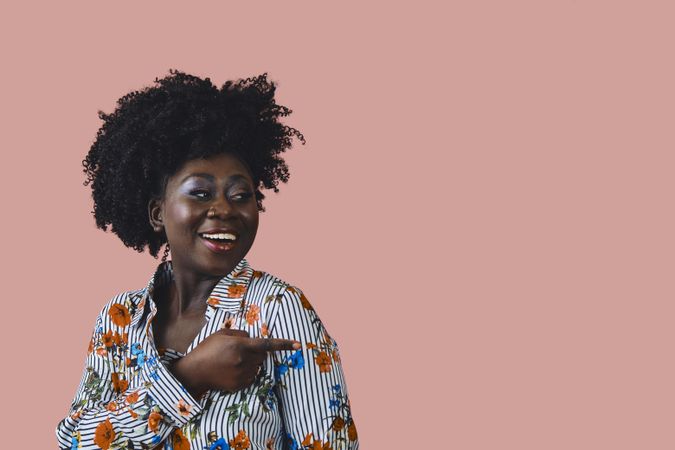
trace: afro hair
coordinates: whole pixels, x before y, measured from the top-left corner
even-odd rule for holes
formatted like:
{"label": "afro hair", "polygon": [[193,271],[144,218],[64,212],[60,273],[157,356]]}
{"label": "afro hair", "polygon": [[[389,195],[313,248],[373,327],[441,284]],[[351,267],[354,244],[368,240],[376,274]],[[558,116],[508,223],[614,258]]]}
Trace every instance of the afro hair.
{"label": "afro hair", "polygon": [[83,163],[86,179],[84,184],[91,186],[94,205],[93,213],[97,227],[107,231],[108,227],[129,247],[141,252],[147,247],[151,255],[155,257],[166,240],[166,236],[153,230],[148,219],[148,203],[153,198],[161,198],[168,178],[174,174],[188,161],[224,153],[234,154],[248,165],[255,185],[258,208],[262,211],[263,189],[271,189],[277,193],[279,182],[288,182],[289,170],[281,154],[291,147],[295,138],[304,144],[304,137],[299,131],[281,123],[279,119],[290,114],[292,110],[276,103],[274,97],[276,85],[267,79],[267,74],[235,81],[228,81],[219,89],[208,78],[204,79],[171,69],[169,75],[155,81],[153,86],[129,93],[118,100],[116,109],[110,115],[99,110],[99,116],[103,123]]}

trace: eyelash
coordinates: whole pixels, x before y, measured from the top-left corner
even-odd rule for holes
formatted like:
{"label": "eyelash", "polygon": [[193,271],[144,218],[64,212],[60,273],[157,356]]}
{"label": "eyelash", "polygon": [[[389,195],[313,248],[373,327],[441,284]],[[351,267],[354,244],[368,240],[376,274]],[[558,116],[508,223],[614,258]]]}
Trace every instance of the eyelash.
{"label": "eyelash", "polygon": [[251,198],[252,194],[248,192],[243,192],[233,195],[232,198],[236,201],[245,201]]}
{"label": "eyelash", "polygon": [[[210,196],[210,192],[205,190],[194,190],[196,191],[192,191],[191,194],[199,199],[206,199],[206,196]],[[201,194],[206,194],[205,196],[201,196]]]}
{"label": "eyelash", "polygon": [[[211,195],[210,191],[204,190],[196,190],[191,192],[191,194],[201,200],[204,200],[210,197]],[[247,200],[251,198],[253,194],[249,192],[237,193],[239,194],[232,195],[232,199],[235,201],[243,201]],[[206,194],[202,197],[201,194]]]}

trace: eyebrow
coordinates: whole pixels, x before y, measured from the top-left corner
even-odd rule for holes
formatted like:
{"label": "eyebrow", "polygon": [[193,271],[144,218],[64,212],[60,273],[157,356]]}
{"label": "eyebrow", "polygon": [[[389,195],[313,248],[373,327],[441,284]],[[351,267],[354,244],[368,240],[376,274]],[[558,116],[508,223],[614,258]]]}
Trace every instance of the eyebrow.
{"label": "eyebrow", "polygon": [[[180,181],[180,184],[184,183],[187,179],[195,177],[204,178],[215,183],[216,177],[208,173],[190,173]],[[247,182],[250,180],[245,176],[240,174],[236,174],[228,177],[228,181],[237,181],[242,180]]]}

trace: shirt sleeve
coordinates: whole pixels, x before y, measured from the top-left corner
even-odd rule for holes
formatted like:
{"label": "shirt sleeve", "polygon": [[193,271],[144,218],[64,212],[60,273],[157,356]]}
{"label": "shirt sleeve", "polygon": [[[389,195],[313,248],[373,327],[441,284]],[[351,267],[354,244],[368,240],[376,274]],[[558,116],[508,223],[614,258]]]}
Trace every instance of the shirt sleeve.
{"label": "shirt sleeve", "polygon": [[294,449],[327,448],[358,449],[358,438],[355,424],[352,416],[337,344],[329,335],[313,308],[303,293],[298,288],[288,287],[278,303],[277,313],[269,327],[271,337],[298,340],[303,346],[299,351],[275,352],[275,392],[279,400],[281,415],[289,448]]}
{"label": "shirt sleeve", "polygon": [[182,386],[169,370],[156,357],[143,360],[142,366],[139,370],[140,381],[131,388],[123,370],[117,371],[121,358],[111,356],[115,338],[120,339],[123,333],[113,334],[105,312],[109,308],[104,308],[97,320],[90,344],[81,380],[68,414],[56,427],[56,432],[59,448],[85,450],[89,449],[130,448],[153,448],[167,438],[175,428],[182,426],[201,412],[202,408]]}

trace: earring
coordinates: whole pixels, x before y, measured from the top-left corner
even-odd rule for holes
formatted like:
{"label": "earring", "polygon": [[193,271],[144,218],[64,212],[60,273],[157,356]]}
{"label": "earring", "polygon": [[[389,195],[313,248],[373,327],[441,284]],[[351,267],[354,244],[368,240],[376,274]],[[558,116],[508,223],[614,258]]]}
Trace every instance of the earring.
{"label": "earring", "polygon": [[164,253],[161,260],[162,263],[167,261],[168,256],[170,251],[170,247],[168,241],[165,247]]}

